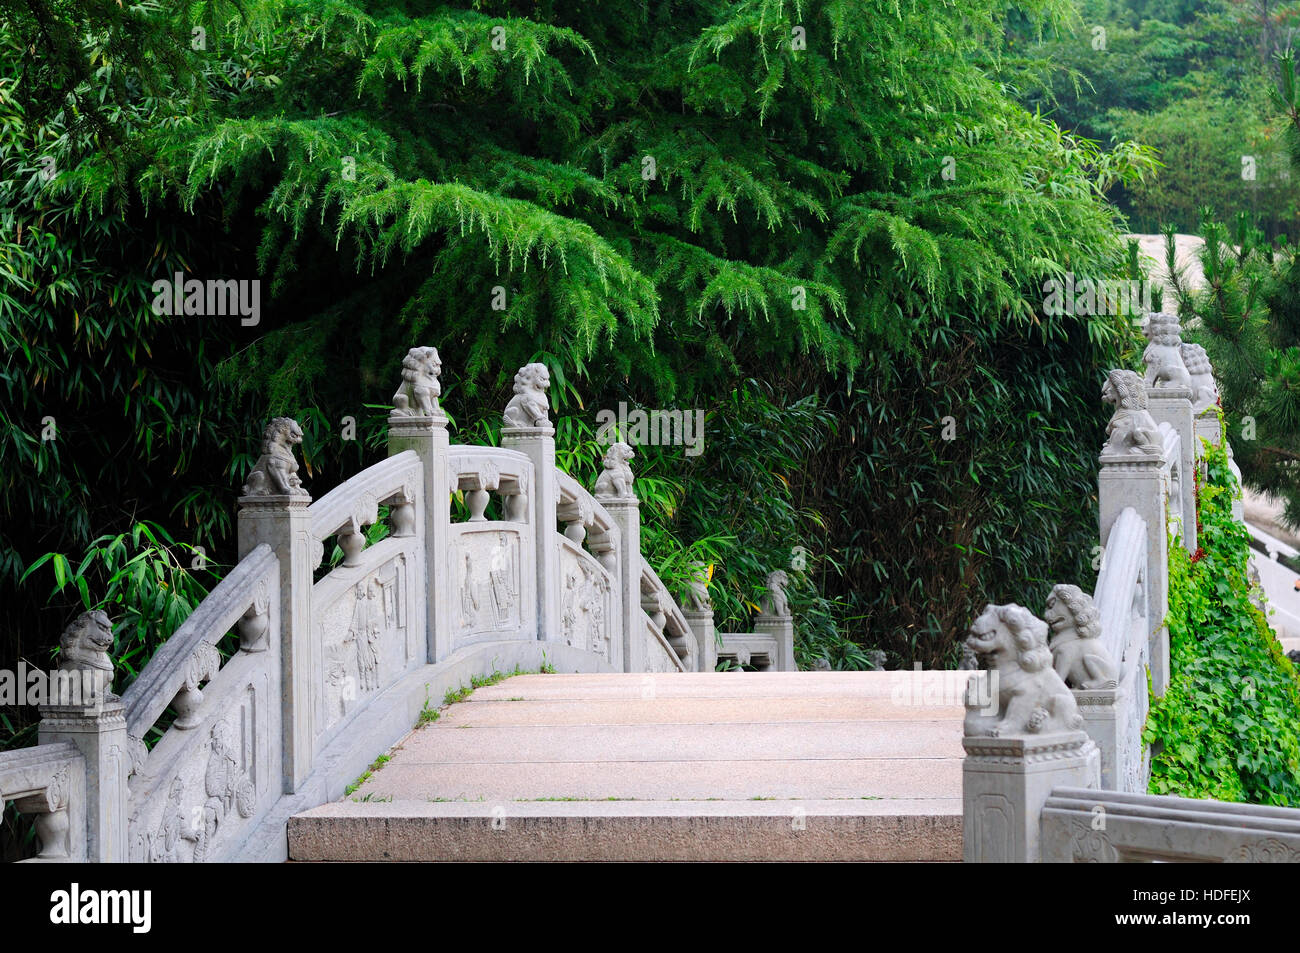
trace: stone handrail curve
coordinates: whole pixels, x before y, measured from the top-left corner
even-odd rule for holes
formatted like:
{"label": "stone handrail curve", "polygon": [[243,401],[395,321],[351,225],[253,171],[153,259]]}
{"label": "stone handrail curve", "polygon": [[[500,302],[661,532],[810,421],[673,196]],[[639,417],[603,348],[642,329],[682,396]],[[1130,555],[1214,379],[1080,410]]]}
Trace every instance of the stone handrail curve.
{"label": "stone handrail curve", "polygon": [[651,565],[642,557],[641,564],[641,590],[643,594],[655,594],[659,596],[659,606],[666,616],[662,631],[663,636],[687,671],[692,670],[691,657],[694,647],[693,631],[677,603]]}
{"label": "stone handrail curve", "polygon": [[409,503],[414,502],[422,479],[422,464],[417,453],[408,450],[394,455],[367,468],[333,489],[310,505],[311,533],[315,540],[322,541],[331,535],[352,526],[357,528],[374,523],[378,517],[378,504],[397,499]]}
{"label": "stone handrail curve", "polygon": [[576,504],[581,508],[589,506],[592,519],[587,526],[590,535],[614,533],[616,525],[611,515],[601,502],[597,499],[571,475],[557,468],[556,476],[559,505]]}
{"label": "stone handrail curve", "polygon": [[234,627],[250,608],[261,602],[269,612],[276,606],[279,589],[279,561],[270,546],[262,543],[236,565],[196,608],[190,616],[158,650],[144,669],[123,695],[128,734],[140,739],[172,702],[187,680],[190,661],[203,645],[212,646]]}
{"label": "stone handrail curve", "polygon": [[1124,657],[1129,641],[1131,612],[1147,559],[1147,526],[1134,508],[1130,507],[1123,510],[1113,526],[1105,543],[1104,557],[1093,598],[1101,620],[1101,639],[1113,659],[1118,662]]}

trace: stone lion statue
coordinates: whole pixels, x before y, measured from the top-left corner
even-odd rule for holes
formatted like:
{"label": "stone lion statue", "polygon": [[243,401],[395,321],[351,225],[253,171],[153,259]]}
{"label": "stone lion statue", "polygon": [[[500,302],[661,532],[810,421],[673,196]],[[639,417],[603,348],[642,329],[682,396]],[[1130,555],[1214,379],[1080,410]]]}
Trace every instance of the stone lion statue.
{"label": "stone lion statue", "polygon": [[402,382],[393,398],[393,416],[435,416],[439,412],[438,401],[441,391],[439,379],[441,363],[436,347],[412,347],[402,361]]}
{"label": "stone lion statue", "polygon": [[1044,617],[1051,631],[1050,647],[1056,672],[1069,687],[1075,689],[1093,689],[1114,688],[1118,685],[1119,668],[1099,638],[1101,633],[1100,616],[1090,595],[1074,585],[1062,584],[1054,587],[1049,596]]}
{"label": "stone lion statue", "polygon": [[707,564],[702,562],[695,562],[690,565],[689,588],[684,608],[690,611],[702,612],[711,610],[712,606],[708,590],[710,578],[709,568]]}
{"label": "stone lion statue", "polygon": [[[82,672],[81,699],[113,700],[117,697],[108,690],[111,685],[114,667],[109,654],[114,640],[111,621],[103,610],[93,610],[80,613],[63,632],[60,639],[59,670],[65,672]],[[71,698],[64,696],[64,684],[56,681],[56,692],[63,697],[48,699],[53,704],[65,704],[76,703],[76,695]]]}
{"label": "stone lion statue", "polygon": [[594,489],[594,495],[599,498],[626,499],[634,495],[632,489],[634,478],[629,462],[635,455],[631,446],[622,442],[616,442],[609,447],[603,458],[603,470],[597,479]]}
{"label": "stone lion statue", "polygon": [[1191,387],[1191,379],[1181,353],[1181,329],[1177,316],[1165,313],[1154,313],[1149,316],[1144,333],[1150,343],[1144,351],[1143,358],[1146,369],[1144,382],[1147,387]]}
{"label": "stone lion statue", "polygon": [[91,669],[112,673],[114,667],[109,655],[113,642],[112,624],[107,614],[100,609],[80,613],[61,635],[59,669],[64,671]]}
{"label": "stone lion statue", "polygon": [[1199,414],[1210,407],[1217,406],[1219,398],[1212,367],[1204,347],[1198,344],[1184,343],[1180,347],[1181,356],[1190,376],[1192,392],[1192,400],[1195,412]]}
{"label": "stone lion statue", "polygon": [[308,496],[297,475],[298,465],[292,450],[293,446],[302,443],[303,433],[298,423],[289,417],[277,417],[270,422],[265,430],[261,454],[241,492],[242,496],[264,496],[275,495]]}
{"label": "stone lion statue", "polygon": [[790,616],[790,611],[785,588],[789,583],[788,575],[782,570],[775,570],[766,576],[766,594],[760,599],[760,608],[763,615],[776,616]]}
{"label": "stone lion statue", "polygon": [[534,428],[550,426],[549,413],[549,399],[546,392],[549,387],[549,373],[545,365],[540,363],[530,363],[519,369],[514,380],[514,394],[504,411],[503,422],[505,427],[516,428]]}
{"label": "stone lion statue", "polygon": [[1162,451],[1162,442],[1156,422],[1147,409],[1147,393],[1142,379],[1133,370],[1115,369],[1109,372],[1102,393],[1102,400],[1116,408],[1107,428],[1108,439],[1102,451],[1102,455],[1159,455]]}
{"label": "stone lion statue", "polygon": [[992,690],[997,692],[998,709],[995,714],[984,714],[974,680],[968,687],[964,733],[970,737],[1002,737],[1082,729],[1083,721],[1073,695],[1052,666],[1052,654],[1047,645],[1047,624],[1019,605],[988,605],[971,627],[967,644],[986,661]]}

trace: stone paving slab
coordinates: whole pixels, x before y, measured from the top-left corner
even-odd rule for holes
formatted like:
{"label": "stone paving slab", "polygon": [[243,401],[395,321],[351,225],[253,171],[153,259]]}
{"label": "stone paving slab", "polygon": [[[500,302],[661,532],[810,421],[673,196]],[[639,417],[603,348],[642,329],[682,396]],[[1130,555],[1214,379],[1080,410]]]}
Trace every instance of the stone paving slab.
{"label": "stone paving slab", "polygon": [[450,799],[508,801],[554,798],[670,800],[719,798],[740,800],[765,797],[818,799],[837,798],[960,798],[961,766],[959,759],[793,760],[750,761],[736,760],[633,762],[629,761],[511,762],[503,761],[472,764],[407,764],[399,755],[372,776],[352,797],[391,798],[406,800]]}
{"label": "stone paving slab", "polygon": [[[482,727],[528,724],[560,727],[590,725],[721,724],[755,723],[753,699],[676,697],[670,706],[657,699],[525,699],[512,695],[503,700],[484,700],[477,691],[470,698],[445,710],[439,724]],[[888,698],[827,696],[823,697],[771,696],[762,700],[762,717],[766,723],[803,724],[809,723],[949,720],[965,709],[959,704],[915,704]]]}
{"label": "stone paving slab", "polygon": [[[294,859],[836,859],[955,860],[961,850],[961,696],[969,673],[808,673],[513,676],[443,710],[440,720],[413,732],[350,798],[295,817],[289,846]],[[493,838],[494,824],[513,818],[519,838]],[[821,817],[812,834],[791,828],[797,817]]]}
{"label": "stone paving slab", "polygon": [[887,731],[862,722],[827,721],[786,724],[768,721],[721,724],[675,724],[558,726],[533,723],[449,730],[456,726],[414,732],[402,743],[398,760],[403,766],[481,764],[493,753],[507,752],[513,763],[712,761],[724,754],[730,761],[848,761],[867,759],[961,758],[961,738],[951,734],[952,719],[945,720],[889,722]]}

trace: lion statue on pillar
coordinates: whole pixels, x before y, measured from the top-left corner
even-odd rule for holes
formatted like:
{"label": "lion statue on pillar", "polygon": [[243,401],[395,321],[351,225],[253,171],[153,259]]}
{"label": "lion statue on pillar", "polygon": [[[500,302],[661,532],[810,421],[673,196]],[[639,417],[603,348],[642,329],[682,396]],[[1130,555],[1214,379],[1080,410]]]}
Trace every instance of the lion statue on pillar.
{"label": "lion statue on pillar", "polygon": [[241,495],[246,497],[283,495],[288,496],[309,496],[297,475],[298,467],[292,448],[303,441],[303,433],[298,423],[289,417],[277,417],[270,422],[265,430],[261,454],[241,491]]}
{"label": "lion statue on pillar", "polygon": [[997,712],[983,711],[974,679],[968,686],[964,730],[967,737],[1005,737],[1079,730],[1083,727],[1083,720],[1073,695],[1052,665],[1052,654],[1047,644],[1048,624],[1017,604],[988,605],[972,626],[966,644],[987,663],[990,693],[996,692]]}
{"label": "lion statue on pillar", "polygon": [[1102,393],[1103,401],[1114,406],[1115,410],[1107,428],[1108,439],[1102,450],[1102,456],[1124,456],[1132,454],[1147,456],[1158,456],[1163,452],[1162,441],[1157,424],[1147,408],[1147,393],[1142,379],[1133,370],[1115,369],[1109,372]]}
{"label": "lion statue on pillar", "polygon": [[632,489],[634,478],[629,462],[635,455],[631,446],[622,442],[616,442],[609,447],[603,458],[603,469],[594,486],[594,495],[600,499],[627,499],[635,496]]}
{"label": "lion statue on pillar", "polygon": [[1148,318],[1144,332],[1149,342],[1143,354],[1143,361],[1146,367],[1144,382],[1147,387],[1153,388],[1168,387],[1191,388],[1191,378],[1182,356],[1181,328],[1177,316],[1165,313],[1152,313]]}
{"label": "lion statue on pillar", "polygon": [[1083,690],[1112,689],[1118,685],[1119,669],[1110,653],[1100,639],[1101,631],[1100,615],[1091,596],[1075,585],[1062,584],[1054,587],[1049,595],[1044,617],[1051,630],[1050,646],[1055,670],[1070,688]]}
{"label": "lion statue on pillar", "polygon": [[530,363],[519,369],[514,379],[514,394],[504,411],[503,424],[506,428],[529,429],[550,427],[549,400],[546,392],[550,385],[548,368],[542,363]]}
{"label": "lion statue on pillar", "polygon": [[402,361],[402,382],[393,398],[393,416],[437,416],[439,412],[438,401],[441,392],[439,378],[441,364],[437,349],[433,347],[412,347]]}
{"label": "lion statue on pillar", "polygon": [[[82,697],[117,699],[108,689],[112,682],[114,666],[109,654],[114,640],[111,621],[103,610],[91,610],[79,614],[64,630],[60,638],[59,672],[83,672]],[[50,698],[51,703],[58,704],[72,701],[66,698]],[[84,680],[86,673],[93,679],[89,682]],[[58,690],[62,693],[64,684],[60,681]]]}

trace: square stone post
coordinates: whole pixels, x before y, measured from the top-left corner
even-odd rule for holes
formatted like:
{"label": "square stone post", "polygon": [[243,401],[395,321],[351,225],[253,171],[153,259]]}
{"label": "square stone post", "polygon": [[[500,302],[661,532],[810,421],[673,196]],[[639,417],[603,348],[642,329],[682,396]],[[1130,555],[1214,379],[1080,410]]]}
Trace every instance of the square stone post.
{"label": "square stone post", "polygon": [[[83,755],[85,767],[85,840],[87,861],[100,863],[128,861],[128,779],[131,763],[124,708],[119,697],[106,693],[112,673],[103,673],[102,694],[81,700],[86,704],[66,704],[71,698],[61,698],[42,708],[37,743],[72,742]],[[70,796],[81,797],[80,791],[72,791]]]}
{"label": "square stone post", "polygon": [[793,643],[794,628],[792,615],[774,616],[761,614],[754,617],[754,631],[759,634],[773,636],[777,641],[779,658],[774,660],[774,670],[785,672],[798,670],[794,660]]}
{"label": "square stone post", "polygon": [[1120,689],[1071,689],[1085,724],[1084,729],[1097,746],[1100,759],[1100,787],[1107,790],[1121,790],[1121,780],[1118,773],[1120,742],[1119,733]]}
{"label": "square stone post", "polygon": [[417,530],[422,536],[425,562],[427,659],[430,663],[439,662],[450,654],[453,635],[450,612],[453,601],[454,575],[447,563],[450,532],[449,436],[446,417],[440,414],[429,416],[400,415],[395,413],[388,417],[388,448],[390,456],[409,450],[418,453],[422,464],[421,513],[417,513]]}
{"label": "square stone post", "polygon": [[1203,455],[1204,451],[1202,440],[1208,440],[1211,446],[1218,447],[1221,443],[1223,438],[1217,406],[1212,406],[1203,409],[1195,415],[1196,453],[1198,459]]}
{"label": "square stone post", "polygon": [[294,792],[311,770],[316,732],[313,698],[318,689],[316,675],[321,664],[318,645],[311,630],[313,571],[323,561],[323,543],[311,536],[310,496],[304,490],[299,494],[276,494],[240,496],[238,519],[238,554],[241,559],[263,542],[273,549],[279,562],[280,644],[282,670],[282,722],[283,781],[286,794]]}
{"label": "square stone post", "polygon": [[695,636],[697,644],[698,672],[714,672],[717,664],[717,654],[716,631],[712,607],[702,610],[683,608],[683,613]]}
{"label": "square stone post", "polygon": [[1150,667],[1153,693],[1162,696],[1169,683],[1169,642],[1165,618],[1168,607],[1168,531],[1166,523],[1166,500],[1169,489],[1168,473],[1159,457],[1102,453],[1099,480],[1100,537],[1104,546],[1119,515],[1125,508],[1132,507],[1145,522],[1147,531],[1147,562],[1145,575],[1150,625]]}
{"label": "square stone post", "polygon": [[1171,512],[1182,520],[1181,540],[1190,554],[1197,550],[1196,513],[1196,500],[1194,476],[1199,444],[1192,412],[1190,388],[1163,387],[1159,388],[1148,388],[1148,409],[1157,423],[1168,423],[1180,436],[1179,478],[1176,482],[1182,499],[1171,501]]}
{"label": "square stone post", "polygon": [[1053,788],[1065,786],[1092,788],[1098,787],[1100,758],[1096,746],[1084,731],[1069,731],[1046,734],[1008,737],[964,737],[963,744],[966,754],[963,764],[963,861],[969,863],[1037,863],[1040,857],[1039,831],[1042,808]]}
{"label": "square stone post", "polygon": [[532,461],[534,474],[530,505],[534,527],[536,559],[537,638],[542,641],[565,641],[561,617],[561,585],[559,559],[560,548],[557,515],[558,496],[555,457],[554,427],[548,424],[544,426],[522,427],[502,427],[502,446],[525,454]]}
{"label": "square stone post", "polygon": [[642,616],[640,577],[641,569],[639,501],[633,494],[625,497],[601,497],[601,501],[619,529],[618,570],[621,616],[623,672],[642,672],[646,670],[647,661],[645,627]]}

